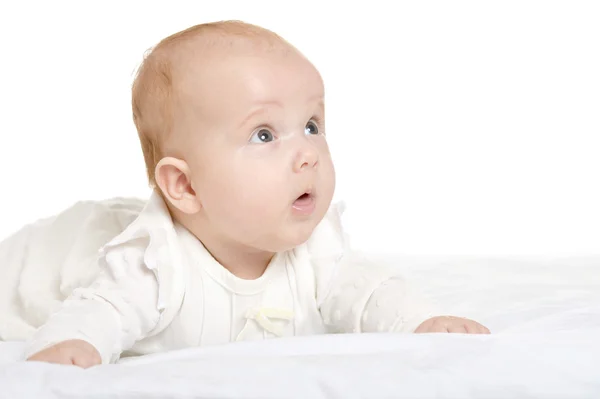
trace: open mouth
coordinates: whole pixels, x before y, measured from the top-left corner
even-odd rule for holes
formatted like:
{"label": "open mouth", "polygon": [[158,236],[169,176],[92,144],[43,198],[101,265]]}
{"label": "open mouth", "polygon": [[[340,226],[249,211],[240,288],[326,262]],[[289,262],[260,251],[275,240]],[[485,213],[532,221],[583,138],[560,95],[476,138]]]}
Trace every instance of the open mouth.
{"label": "open mouth", "polygon": [[305,192],[296,199],[293,204],[293,207],[298,214],[307,215],[312,214],[315,208],[315,204],[314,195],[308,192]]}
{"label": "open mouth", "polygon": [[304,193],[298,197],[296,201],[306,201],[310,200],[311,196],[312,195],[308,193]]}

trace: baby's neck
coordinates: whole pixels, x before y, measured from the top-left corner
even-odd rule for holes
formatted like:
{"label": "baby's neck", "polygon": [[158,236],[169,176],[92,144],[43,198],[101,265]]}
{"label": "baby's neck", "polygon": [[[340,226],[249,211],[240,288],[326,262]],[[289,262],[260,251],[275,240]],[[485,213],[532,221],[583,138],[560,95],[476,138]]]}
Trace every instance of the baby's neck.
{"label": "baby's neck", "polygon": [[264,273],[274,255],[273,253],[258,250],[233,243],[229,245],[222,240],[213,238],[209,235],[202,236],[193,232],[202,243],[209,253],[224,267],[237,277],[247,280],[253,280],[261,277]]}
{"label": "baby's neck", "polygon": [[218,262],[235,276],[247,280],[253,280],[262,276],[274,256],[274,253],[258,250],[230,240],[229,241],[213,233],[202,221],[191,219],[187,218],[177,218],[179,223],[191,232],[195,237],[199,239],[207,250],[213,257]]}

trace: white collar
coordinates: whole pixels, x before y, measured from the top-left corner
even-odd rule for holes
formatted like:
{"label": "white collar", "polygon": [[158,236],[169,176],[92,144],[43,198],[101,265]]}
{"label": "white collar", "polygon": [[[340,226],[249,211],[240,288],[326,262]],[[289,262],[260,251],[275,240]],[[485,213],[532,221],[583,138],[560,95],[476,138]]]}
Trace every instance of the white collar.
{"label": "white collar", "polygon": [[[262,289],[265,280],[269,280],[275,267],[269,267],[263,276],[256,280],[243,280],[235,276],[216,261],[193,234],[173,220],[163,198],[157,190],[153,190],[152,194],[137,218],[120,234],[105,245],[100,251],[101,257],[105,257],[110,252],[124,247],[130,242],[143,238],[147,239],[143,257],[146,267],[154,271],[161,280],[161,284],[182,289],[186,281],[179,281],[173,267],[161,267],[171,265],[181,265],[190,249],[194,264],[202,263],[211,276],[234,291],[251,293]],[[316,262],[338,262],[347,249],[348,244],[342,223],[342,215],[345,209],[345,204],[341,202],[332,205],[326,215],[313,232],[308,241],[292,251],[276,255],[270,266],[293,252],[305,252]],[[168,299],[166,293],[159,293],[159,307],[164,308]]]}

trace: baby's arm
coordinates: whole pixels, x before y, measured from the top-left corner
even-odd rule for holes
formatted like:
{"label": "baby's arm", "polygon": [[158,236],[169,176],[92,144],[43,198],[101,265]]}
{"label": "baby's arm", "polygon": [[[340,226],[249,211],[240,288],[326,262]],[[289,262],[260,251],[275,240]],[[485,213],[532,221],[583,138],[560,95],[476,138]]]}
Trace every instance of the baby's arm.
{"label": "baby's arm", "polygon": [[435,316],[437,312],[433,304],[425,298],[397,272],[387,267],[364,259],[350,250],[341,220],[343,206],[337,205],[331,209],[308,242],[308,250],[311,256],[315,276],[317,304],[326,327],[332,332],[418,332],[450,332],[489,333],[488,329],[473,321],[456,317]]}
{"label": "baby's arm", "polygon": [[[131,348],[136,341],[145,337],[158,323],[160,314],[157,306],[158,284],[155,274],[144,265],[142,251],[132,247],[117,253],[108,254],[106,265],[90,287],[76,289],[64,303],[58,312],[52,315],[46,323],[40,327],[26,348],[26,356],[29,360],[78,365],[84,367],[114,362],[124,350]],[[109,259],[113,254],[119,259]]]}
{"label": "baby's arm", "polygon": [[370,322],[363,317],[363,328],[367,331],[379,332],[383,331],[402,332],[429,333],[437,332],[450,333],[488,334],[490,330],[475,321],[459,317],[447,316],[434,316],[434,309],[426,300],[409,287],[401,277],[395,275],[385,282],[374,291],[364,311],[374,316]]}
{"label": "baby's arm", "polygon": [[325,322],[333,331],[342,332],[447,332],[486,333],[487,329],[473,321],[456,317],[436,317],[434,306],[421,295],[400,276],[387,268],[361,260],[346,259],[341,262],[331,280],[330,288],[320,307]]}
{"label": "baby's arm", "polygon": [[433,316],[433,310],[430,304],[410,289],[403,279],[394,275],[389,269],[357,258],[348,258],[347,253],[329,277],[330,281],[328,290],[321,303],[320,309],[325,323],[335,332],[412,332],[424,321]]}

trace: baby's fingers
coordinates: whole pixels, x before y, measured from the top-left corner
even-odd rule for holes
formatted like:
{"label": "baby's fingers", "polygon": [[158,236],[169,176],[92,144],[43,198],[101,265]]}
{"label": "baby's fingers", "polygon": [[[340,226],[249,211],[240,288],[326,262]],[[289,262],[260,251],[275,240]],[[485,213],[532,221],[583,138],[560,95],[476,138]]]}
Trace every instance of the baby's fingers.
{"label": "baby's fingers", "polygon": [[453,323],[452,323],[447,326],[447,332],[450,333],[459,333],[464,334],[469,333],[469,330],[466,323],[462,323],[457,322]]}
{"label": "baby's fingers", "polygon": [[69,357],[61,354],[48,352],[42,352],[37,354],[36,354],[27,358],[27,361],[34,362],[42,362],[58,364],[67,365],[71,365],[72,361]]}
{"label": "baby's fingers", "polygon": [[482,325],[479,325],[478,328],[480,334],[491,334],[490,330],[486,327]]}
{"label": "baby's fingers", "polygon": [[88,354],[84,355],[79,355],[73,356],[72,360],[72,364],[80,367],[86,369],[100,364],[101,360],[99,356],[95,356],[94,354]]}
{"label": "baby's fingers", "polygon": [[468,334],[490,334],[490,331],[484,326],[476,322],[473,321],[469,321],[464,324],[465,329]]}

